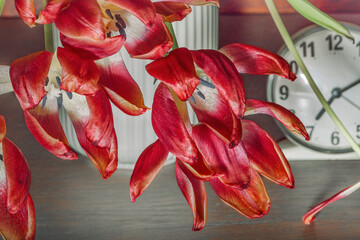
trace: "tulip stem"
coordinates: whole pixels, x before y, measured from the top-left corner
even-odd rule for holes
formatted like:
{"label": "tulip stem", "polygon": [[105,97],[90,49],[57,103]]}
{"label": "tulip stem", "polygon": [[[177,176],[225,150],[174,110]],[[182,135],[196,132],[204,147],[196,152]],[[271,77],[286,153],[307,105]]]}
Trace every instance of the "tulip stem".
{"label": "tulip stem", "polygon": [[172,48],[173,50],[179,48],[179,47],[175,33],[173,28],[172,23],[168,22],[165,22],[165,23],[169,30],[173,38],[173,44]]}
{"label": "tulip stem", "polygon": [[333,121],[337,127],[347,140],[350,144],[353,150],[360,156],[360,148],[359,146],[350,134],[327,102],[323,95],[316,84],[309,72],[298,52],[277,10],[273,0],[264,0],[274,21],[287,47],[294,57],[295,60],[300,68],[304,74],[310,86],[317,97],[321,103],[323,107]]}
{"label": "tulip stem", "polygon": [[[49,51],[50,52],[54,52],[53,38],[52,29],[52,24],[44,24],[44,34],[45,46],[45,50]],[[47,4],[47,0],[43,0],[43,7],[45,8]]]}
{"label": "tulip stem", "polygon": [[0,0],[0,17],[2,13],[2,12],[5,2],[5,0]]}

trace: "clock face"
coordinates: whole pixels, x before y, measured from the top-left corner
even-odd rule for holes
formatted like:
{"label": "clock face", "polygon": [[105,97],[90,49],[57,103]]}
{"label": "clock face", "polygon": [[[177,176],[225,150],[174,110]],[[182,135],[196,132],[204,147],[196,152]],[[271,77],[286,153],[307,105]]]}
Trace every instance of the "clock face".
{"label": "clock face", "polygon": [[[352,25],[343,24],[350,30],[355,39],[355,43],[336,33],[320,27],[314,26],[305,29],[300,32],[293,38],[297,49],[314,80],[327,101],[355,140],[360,144],[360,28]],[[293,82],[277,76],[273,76],[269,77],[268,86],[268,100],[277,103],[295,113],[298,118],[303,122],[310,136],[310,141],[306,141],[302,138],[296,136],[279,125],[289,139],[315,150],[334,153],[340,153],[352,151],[350,145],[324,110],[321,104],[313,92],[306,79],[289,51],[285,48],[280,51],[280,55],[286,59],[289,63],[293,72],[297,75],[297,79]]]}

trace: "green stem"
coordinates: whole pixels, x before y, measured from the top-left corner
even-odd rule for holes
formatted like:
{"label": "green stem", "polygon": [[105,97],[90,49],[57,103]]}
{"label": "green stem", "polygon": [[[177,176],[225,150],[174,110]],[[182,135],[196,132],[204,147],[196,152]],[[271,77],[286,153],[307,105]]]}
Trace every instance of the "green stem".
{"label": "green stem", "polygon": [[168,22],[165,22],[165,23],[169,30],[173,38],[173,46],[172,48],[173,50],[179,48],[178,44],[174,30],[172,26],[172,23]]}
{"label": "green stem", "polygon": [[327,102],[313,79],[310,74],[298,52],[288,32],[287,31],[285,26],[274,4],[273,0],[264,0],[276,25],[287,47],[294,57],[295,60],[302,71],[306,77],[310,86],[321,103],[323,107],[335,124],[340,131],[345,137],[350,144],[353,150],[360,156],[360,148],[359,146],[350,134]]}
{"label": "green stem", "polygon": [[2,12],[5,2],[5,0],[0,0],[0,17]]}
{"label": "green stem", "polygon": [[[45,24],[44,27],[44,34],[45,46],[45,50],[49,51],[50,52],[54,52],[53,38],[52,31],[52,24]],[[47,0],[43,0],[43,5],[45,8],[47,4]]]}

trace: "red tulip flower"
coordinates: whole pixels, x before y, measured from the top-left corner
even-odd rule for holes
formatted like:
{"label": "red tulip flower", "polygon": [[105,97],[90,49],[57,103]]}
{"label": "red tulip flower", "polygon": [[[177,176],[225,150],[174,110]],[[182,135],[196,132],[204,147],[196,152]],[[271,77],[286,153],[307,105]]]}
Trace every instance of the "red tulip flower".
{"label": "red tulip flower", "polygon": [[[262,49],[247,45],[236,44],[227,46],[219,51],[209,50],[192,51],[182,48],[174,50],[170,54],[147,65],[148,72],[154,77],[162,81],[155,94],[152,115],[153,127],[159,139],[142,153],[137,162],[130,182],[130,194],[133,202],[142,193],[155,177],[163,165],[169,152],[177,156],[176,175],[179,186],[193,211],[194,219],[193,230],[201,230],[206,222],[206,194],[204,181],[208,181],[221,200],[249,218],[256,218],[267,214],[270,208],[270,201],[259,174],[280,185],[290,188],[294,188],[294,179],[289,164],[276,142],[254,122],[244,119],[244,116],[255,114],[267,114],[274,117],[290,130],[309,139],[306,129],[298,118],[288,110],[276,104],[246,98],[240,73],[259,74],[277,74],[294,81],[295,77],[287,62],[279,56]],[[196,125],[190,122],[184,101],[188,99],[199,121]]]}
{"label": "red tulip flower", "polygon": [[35,239],[36,224],[34,204],[29,193],[30,188],[31,176],[30,170],[27,161],[15,144],[5,137],[6,131],[5,119],[0,114],[0,235],[5,239]]}
{"label": "red tulip flower", "polygon": [[118,160],[117,141],[113,125],[113,118],[110,103],[104,91],[98,83],[101,74],[95,63],[91,60],[82,59],[66,49],[59,48],[55,54],[46,51],[34,53],[14,61],[10,68],[10,76],[14,91],[24,112],[25,120],[30,131],[42,146],[59,158],[72,160],[77,158],[76,153],[70,148],[58,116],[58,108],[64,107],[74,126],[80,144],[92,162],[96,165],[104,179],[108,178],[116,169]]}
{"label": "red tulip flower", "polygon": [[146,59],[155,59],[164,55],[172,47],[172,38],[170,33],[164,23],[164,21],[171,21],[180,20],[186,16],[191,10],[187,4],[201,5],[210,4],[219,5],[217,0],[210,1],[206,0],[187,1],[189,0],[167,1],[159,0],[154,2],[147,0],[134,1],[130,0],[51,0],[36,19],[33,0],[15,0],[16,7],[20,15],[25,23],[32,27],[35,23],[44,24],[48,24],[54,22],[61,34],[61,39],[64,46],[82,49],[86,54],[95,55],[99,58],[103,58],[111,55],[119,51],[124,44],[131,57]]}

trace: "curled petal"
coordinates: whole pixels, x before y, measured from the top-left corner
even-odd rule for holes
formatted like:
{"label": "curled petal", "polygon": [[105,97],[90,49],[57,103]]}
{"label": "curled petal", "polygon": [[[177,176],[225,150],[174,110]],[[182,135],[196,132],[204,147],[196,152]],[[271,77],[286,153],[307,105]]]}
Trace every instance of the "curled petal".
{"label": "curled petal", "polygon": [[13,142],[6,138],[5,137],[2,143],[3,155],[3,160],[5,169],[6,177],[7,203],[7,209],[11,214],[15,214],[21,207],[27,198],[29,193],[31,180],[31,176],[30,169],[26,160],[22,153]]}
{"label": "curled petal", "polygon": [[153,2],[180,2],[185,4],[194,5],[214,5],[219,7],[219,0],[153,0]]}
{"label": "curled petal", "polygon": [[29,194],[27,198],[23,203],[18,211],[14,214],[9,213],[6,208],[5,197],[4,199],[5,194],[1,194],[4,191],[0,185],[0,225],[1,236],[5,239],[21,239],[30,240],[35,239],[36,225],[35,210],[33,202]]}
{"label": "curled petal", "polygon": [[77,94],[72,94],[72,99],[64,98],[63,104],[74,126],[77,137],[81,146],[87,155],[99,170],[103,179],[106,179],[114,173],[117,167],[118,159],[117,140],[113,125],[112,114],[109,100],[107,98],[105,93],[101,89],[92,96],[84,96]]}
{"label": "curled petal", "polygon": [[124,63],[121,57],[120,53],[115,55],[98,61],[96,63],[100,71],[100,75],[99,84],[102,85],[109,98],[118,108],[124,112],[129,115],[136,116],[144,113],[149,109],[144,105],[144,101],[142,93],[139,87],[128,72]]}
{"label": "curled petal", "polygon": [[137,1],[131,0],[107,0],[105,1],[113,4],[121,8],[126,10],[147,25],[151,25],[156,16],[155,11],[154,5],[152,4],[151,0],[135,0]]}
{"label": "curled petal", "polygon": [[85,95],[90,95],[95,93],[99,88],[97,84],[100,76],[100,72],[96,65],[94,61],[82,58],[76,54],[66,49],[59,47],[57,51],[57,56],[62,67],[62,79],[60,87],[68,92],[74,92]]}
{"label": "curled petal", "polygon": [[175,168],[176,170],[176,176],[178,184],[193,213],[194,219],[193,227],[193,231],[197,231],[202,230],[206,223],[207,213],[207,197],[204,182],[194,177],[190,171],[182,164],[182,162],[177,159]]}
{"label": "curled petal", "polygon": [[168,154],[167,150],[159,139],[152,144],[147,147],[141,154],[136,163],[130,180],[130,193],[131,201],[135,202],[138,197],[142,194],[155,178],[163,166],[167,158]]}
{"label": "curled petal", "polygon": [[131,57],[143,59],[156,59],[162,57],[171,48],[173,43],[171,35],[168,29],[164,23],[161,15],[157,15],[152,24],[148,26],[143,23],[138,19],[134,16],[128,13],[124,13],[122,16],[127,26],[125,30],[127,37],[125,43],[125,47],[127,50]]}
{"label": "curled petal", "polygon": [[155,2],[154,4],[157,13],[162,15],[165,21],[168,22],[180,21],[184,18],[189,14],[190,14],[192,10],[190,6],[186,4],[174,2]]}
{"label": "curled petal", "polygon": [[[205,124],[214,131],[220,139],[221,139],[231,148],[236,146],[240,143],[242,133],[241,128],[241,122],[235,116],[231,111],[227,103],[219,94],[215,88],[211,88],[206,86],[200,83],[197,87],[197,92],[192,96],[195,101],[189,101],[199,121]],[[198,94],[199,91],[202,94]]]}
{"label": "curled petal", "polygon": [[207,181],[216,176],[218,176],[206,163],[201,155],[200,153],[198,161],[192,164],[191,165],[185,162],[182,162],[183,165],[191,172],[193,176],[201,180]]}
{"label": "curled petal", "polygon": [[237,146],[231,149],[220,140],[207,126],[200,124],[193,128],[192,132],[192,136],[201,154],[204,158],[205,162],[210,169],[219,174],[219,178],[222,182],[235,188],[247,188],[250,183],[250,171],[249,160],[246,152],[241,143]]}
{"label": "curled petal", "polygon": [[304,223],[308,225],[315,220],[315,215],[318,213],[325,207],[329,204],[336,201],[348,196],[355,191],[360,188],[360,182],[346,188],[329,198],[317,205],[313,207],[304,215],[302,219]]}
{"label": "curled petal", "polygon": [[30,27],[34,27],[36,18],[35,11],[34,0],[14,0],[16,9],[24,22],[25,23]]}
{"label": "curled petal", "polygon": [[6,126],[5,119],[1,114],[0,117],[0,142],[2,142],[6,134]]}
{"label": "curled petal", "polygon": [[246,189],[236,189],[229,186],[223,183],[217,178],[213,178],[210,182],[211,186],[222,201],[239,212],[240,213],[249,218],[258,218],[262,217],[267,214],[270,209],[270,200],[268,196],[264,185],[260,177],[256,171],[251,170],[251,181],[250,186]]}
{"label": "curled petal", "polygon": [[160,140],[168,150],[182,160],[190,164],[198,160],[198,152],[195,144],[191,138],[183,121],[180,115],[179,111],[169,90],[164,84],[160,84],[157,89],[155,93],[152,112],[152,122],[154,130],[156,134]]}
{"label": "curled petal", "polygon": [[59,12],[55,20],[56,27],[58,28],[61,33],[69,37],[77,38],[82,37],[86,37],[101,40],[105,39],[105,27],[103,21],[103,16],[100,7],[97,2],[97,0],[75,0],[70,2],[68,6]]}
{"label": "curled petal", "polygon": [[262,129],[255,123],[251,121],[247,120],[242,120],[243,134],[242,141],[247,153],[250,160],[250,165],[260,173],[272,181],[280,185],[290,188],[294,188],[294,178],[290,166],[288,162],[277,143],[275,142],[267,132]]}
{"label": "curled petal", "polygon": [[46,80],[49,70],[53,55],[52,53],[45,51],[34,53],[29,55],[18,59],[13,62],[10,67],[10,75],[11,81],[15,94],[18,99],[21,106],[23,110],[31,109],[38,105],[42,98],[45,96],[46,92],[44,88]]}
{"label": "curled petal", "polygon": [[54,22],[58,15],[61,10],[69,6],[69,0],[51,0],[53,1],[48,1],[48,3],[45,8],[41,11],[37,20],[36,19],[36,23],[43,24],[49,24]]}
{"label": "curled petal", "polygon": [[61,41],[64,47],[70,49],[78,55],[85,59],[90,59],[95,60],[100,59],[111,56],[121,50],[125,40],[124,36],[120,35],[104,39],[105,40],[96,40],[89,38],[72,38],[60,33]]}
{"label": "curled petal", "polygon": [[230,44],[218,50],[223,53],[228,57],[229,57],[236,67],[239,72],[242,73],[261,75],[275,74],[288,79],[292,80],[296,80],[296,75],[292,72],[290,67],[286,60],[280,56],[276,54],[271,52],[254,46],[243,44]]}
{"label": "curled petal", "polygon": [[274,103],[263,101],[252,99],[246,99],[246,116],[254,114],[266,114],[275,118],[283,124],[287,129],[293,133],[303,137],[307,140],[309,140],[309,136],[306,129],[302,123],[293,113],[281,106]]}
{"label": "curled petal", "polygon": [[224,99],[230,107],[230,108],[237,118],[242,118],[245,110],[245,92],[243,83],[241,78],[235,67],[231,61],[223,54],[217,51],[213,50],[200,50],[196,51],[190,51],[197,66],[201,68],[211,80],[214,84],[219,93]]}
{"label": "curled petal", "polygon": [[200,80],[197,75],[195,69],[192,56],[191,57],[190,51],[185,48],[180,48],[170,52],[168,56],[164,57],[152,62],[146,66],[146,70],[147,70],[149,74],[165,83],[170,86],[182,101],[186,101],[189,97],[190,98],[196,87],[199,84]]}
{"label": "curled petal", "polygon": [[28,128],[37,141],[46,149],[57,157],[68,160],[77,159],[76,153],[71,150],[69,146],[68,141],[62,128],[58,115],[58,107],[56,99],[52,100],[48,99],[43,109],[40,105],[33,109],[26,110],[24,111],[25,121]]}

